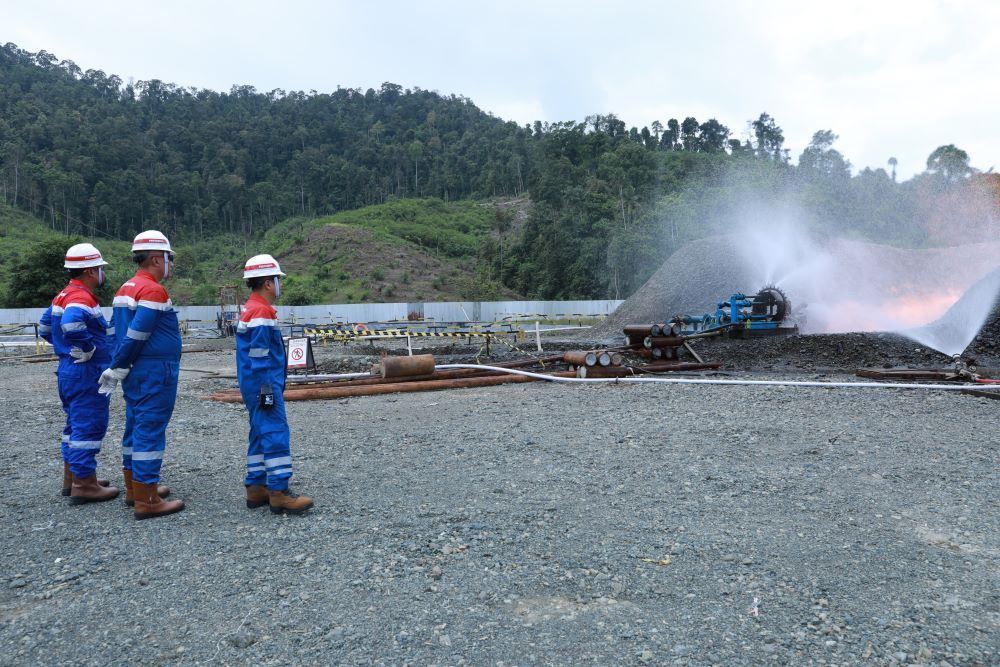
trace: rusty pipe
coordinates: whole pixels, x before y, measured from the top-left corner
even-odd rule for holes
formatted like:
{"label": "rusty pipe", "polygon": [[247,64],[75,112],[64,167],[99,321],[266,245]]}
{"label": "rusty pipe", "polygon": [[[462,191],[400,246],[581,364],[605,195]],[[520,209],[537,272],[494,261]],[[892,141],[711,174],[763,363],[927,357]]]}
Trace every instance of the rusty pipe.
{"label": "rusty pipe", "polygon": [[702,363],[686,362],[674,362],[662,361],[644,365],[631,367],[637,371],[644,372],[662,372],[685,371],[708,370],[713,370],[721,368],[723,364],[719,362]]}
{"label": "rusty pipe", "polygon": [[644,339],[643,344],[647,349],[661,347],[679,347],[685,342],[685,338],[680,336],[675,337],[671,336],[652,336]]}
{"label": "rusty pipe", "polygon": [[568,364],[576,366],[595,366],[598,362],[598,356],[595,352],[579,351],[568,351],[563,354],[563,360]]}
{"label": "rusty pipe", "polygon": [[662,335],[662,329],[660,325],[656,324],[634,324],[632,325],[626,325],[623,330],[624,334],[629,337],[635,336],[641,338]]}
{"label": "rusty pipe", "polygon": [[[512,383],[519,383],[535,381],[540,378],[523,375],[498,375],[475,378],[461,378],[350,387],[327,387],[310,390],[300,390],[285,395],[285,401],[346,398],[350,397],[447,389],[491,386]],[[221,402],[242,403],[242,396],[219,395],[222,393],[217,391],[210,399]],[[575,377],[575,372],[564,371],[548,374],[552,377],[562,378]]]}
{"label": "rusty pipe", "polygon": [[435,362],[433,355],[425,354],[421,355],[392,357],[383,357],[379,365],[383,379],[429,375],[434,372]]}

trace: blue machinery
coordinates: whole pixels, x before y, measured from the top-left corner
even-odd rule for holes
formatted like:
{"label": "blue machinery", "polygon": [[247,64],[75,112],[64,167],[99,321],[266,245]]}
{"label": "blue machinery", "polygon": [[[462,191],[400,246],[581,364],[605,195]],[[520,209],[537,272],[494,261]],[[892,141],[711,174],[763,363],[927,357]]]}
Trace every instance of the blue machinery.
{"label": "blue machinery", "polygon": [[673,322],[680,325],[680,335],[715,334],[727,333],[735,337],[798,333],[797,326],[782,326],[791,313],[791,305],[785,294],[778,287],[769,286],[762,289],[755,295],[749,297],[741,293],[732,294],[727,301],[719,301],[714,313],[697,316],[686,315],[675,318]]}

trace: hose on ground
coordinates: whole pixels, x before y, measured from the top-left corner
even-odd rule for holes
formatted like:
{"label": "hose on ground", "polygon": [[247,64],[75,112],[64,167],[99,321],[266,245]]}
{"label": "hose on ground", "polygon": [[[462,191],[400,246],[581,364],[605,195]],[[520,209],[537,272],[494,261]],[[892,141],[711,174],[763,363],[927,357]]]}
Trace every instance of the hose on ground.
{"label": "hose on ground", "polygon": [[841,388],[860,389],[867,388],[914,389],[952,391],[963,390],[972,387],[983,389],[982,385],[970,384],[930,384],[908,383],[854,382],[836,382],[777,380],[740,380],[646,377],[604,378],[570,378],[556,377],[522,370],[475,364],[446,364],[436,366],[435,369],[469,369],[486,370],[525,376],[547,381],[575,383],[652,383],[706,385],[763,386],[783,386],[817,388]]}

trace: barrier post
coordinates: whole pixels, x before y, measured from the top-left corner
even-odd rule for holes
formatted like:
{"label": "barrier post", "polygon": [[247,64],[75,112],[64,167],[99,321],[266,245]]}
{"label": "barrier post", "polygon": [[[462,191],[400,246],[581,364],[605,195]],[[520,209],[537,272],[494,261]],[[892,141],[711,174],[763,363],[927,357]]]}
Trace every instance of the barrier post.
{"label": "barrier post", "polygon": [[540,331],[539,322],[540,321],[536,320],[535,325],[535,331],[537,351],[539,352],[543,352],[542,346],[540,340]]}

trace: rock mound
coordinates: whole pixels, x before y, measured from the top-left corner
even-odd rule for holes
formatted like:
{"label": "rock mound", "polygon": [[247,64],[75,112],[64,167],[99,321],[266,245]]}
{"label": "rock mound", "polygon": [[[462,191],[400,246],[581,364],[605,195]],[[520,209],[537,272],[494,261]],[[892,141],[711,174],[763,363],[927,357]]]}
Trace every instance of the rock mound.
{"label": "rock mound", "polygon": [[661,322],[681,314],[701,314],[711,310],[718,299],[727,297],[737,286],[750,284],[755,278],[739,259],[738,239],[734,236],[718,236],[698,240],[686,245],[670,256],[645,284],[626,300],[607,318],[587,334],[597,339],[619,337],[625,324]]}

